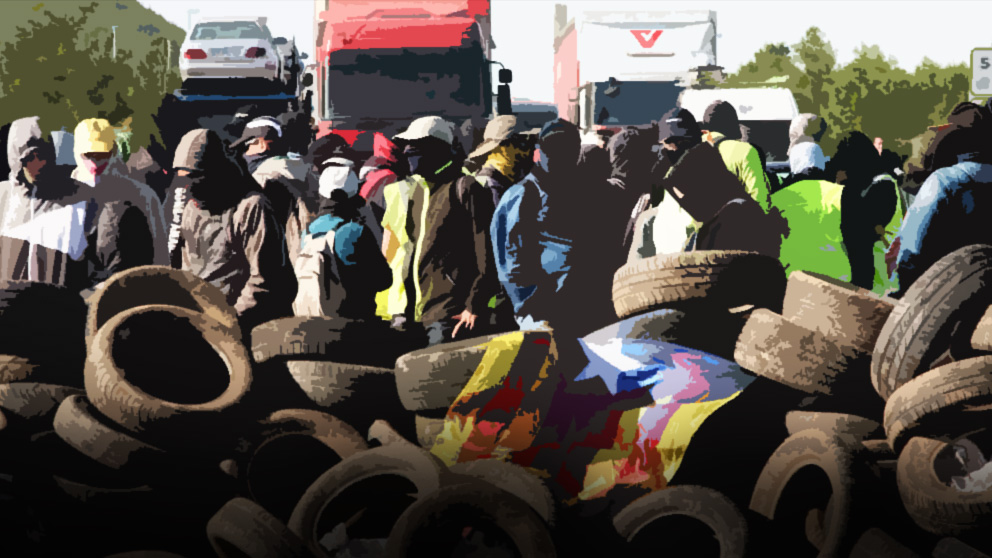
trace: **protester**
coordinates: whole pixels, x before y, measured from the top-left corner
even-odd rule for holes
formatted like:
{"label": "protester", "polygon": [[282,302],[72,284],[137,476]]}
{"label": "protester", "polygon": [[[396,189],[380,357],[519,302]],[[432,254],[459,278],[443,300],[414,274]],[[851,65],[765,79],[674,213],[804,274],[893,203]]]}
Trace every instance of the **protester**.
{"label": "protester", "polygon": [[598,182],[608,182],[612,173],[612,168],[609,153],[605,148],[598,145],[593,145],[587,144],[581,146],[578,164],[578,172],[582,176]]}
{"label": "protester", "polygon": [[705,140],[718,149],[727,169],[731,171],[744,186],[748,194],[767,212],[770,207],[770,189],[759,152],[751,145],[741,140],[742,135],[741,127],[736,110],[728,101],[715,101],[704,111],[702,127],[706,131]]}
{"label": "protester", "polygon": [[369,225],[378,227],[378,223],[369,223],[361,210],[368,209],[365,200],[358,195],[358,180],[352,169],[353,161],[343,158],[331,158],[326,163],[326,168],[320,179],[321,206],[317,215],[304,236],[300,255],[294,264],[299,288],[292,308],[297,316],[324,316],[371,322],[377,322],[375,302],[376,293],[389,288],[392,281],[392,272],[381,251],[381,236],[377,239]]}
{"label": "protester", "polygon": [[272,319],[291,315],[291,305],[297,290],[294,272],[288,261],[284,236],[268,201],[251,177],[243,175],[237,163],[227,157],[222,141],[216,133],[205,129],[199,129],[186,133],[178,146],[173,165],[178,175],[187,178],[190,201],[183,210],[180,233],[182,268],[219,287],[240,316],[243,331],[248,332],[256,325]]}
{"label": "protester", "polygon": [[931,265],[944,256],[961,247],[974,244],[992,244],[985,208],[992,207],[992,188],[992,154],[988,142],[988,133],[975,119],[970,126],[953,125],[944,133],[938,133],[930,150],[935,154],[930,173],[908,210],[894,248],[897,252],[896,267],[901,295]]}
{"label": "protester", "polygon": [[158,196],[161,201],[165,202],[174,177],[169,171],[170,164],[169,155],[165,148],[153,138],[150,138],[149,146],[140,148],[131,155],[127,162],[128,175],[132,180],[149,186]]}
{"label": "protester", "polygon": [[168,227],[160,198],[150,187],[129,178],[127,167],[118,155],[113,128],[107,120],[92,118],[81,121],[76,127],[74,133],[74,154],[77,167],[71,174],[73,179],[100,190],[103,199],[120,200],[128,202],[142,212],[146,220],[153,239],[153,263],[157,265],[169,265],[169,260],[167,244],[168,238]]}
{"label": "protester", "polygon": [[381,246],[383,234],[380,217],[373,212],[371,206],[359,194],[359,179],[354,170],[356,155],[346,144],[339,144],[331,151],[322,153],[325,157],[318,165],[321,169],[318,179],[318,191],[322,201],[322,208],[325,204],[330,192],[337,190],[343,190],[351,200],[348,206],[356,212],[375,240],[377,246]]}
{"label": "protester", "polygon": [[807,143],[819,144],[827,129],[826,121],[813,113],[803,113],[793,119],[790,124],[789,133],[789,146],[786,154],[790,156],[790,162],[792,152],[795,147],[800,144]]}
{"label": "protester", "polygon": [[663,181],[666,190],[700,226],[686,246],[686,250],[740,250],[756,252],[778,258],[780,250],[780,236],[785,226],[777,212],[767,213],[748,193],[740,182],[721,164],[723,160],[716,148],[708,143],[703,143],[687,151],[672,168]]}
{"label": "protester", "polygon": [[543,127],[538,138],[538,162],[530,174],[503,195],[492,222],[491,233],[499,279],[512,302],[517,323],[524,328],[534,327],[543,323],[567,322],[559,318],[567,311],[565,300],[559,295],[569,279],[570,259],[577,227],[573,223],[578,220],[574,214],[570,215],[569,196],[585,201],[576,191],[577,167],[580,144],[579,130],[572,123],[556,118]]}
{"label": "protester", "polygon": [[300,247],[296,239],[301,238],[310,220],[311,213],[316,210],[316,201],[308,190],[309,165],[300,158],[292,158],[287,155],[286,142],[281,125],[273,118],[261,117],[248,122],[242,135],[232,146],[240,152],[253,179],[261,186],[269,201],[274,215],[282,227],[287,239],[287,252],[291,263],[295,261]]}
{"label": "protester", "polygon": [[851,283],[869,290],[873,288],[877,265],[874,256],[874,246],[884,235],[884,229],[891,221],[898,205],[898,196],[891,182],[884,180],[875,181],[881,170],[881,159],[871,140],[862,132],[852,131],[843,136],[833,157],[826,165],[826,179],[843,186],[841,205],[841,229],[844,243],[851,269]]}
{"label": "protester", "polygon": [[484,334],[476,325],[490,323],[488,302],[499,291],[487,234],[493,212],[492,195],[472,177],[463,176],[452,124],[438,117],[423,117],[414,121],[406,131],[395,137],[402,144],[410,175],[406,180],[388,185],[385,192],[386,210],[383,222],[383,249],[393,272],[392,286],[380,297],[381,313],[391,318],[395,325],[414,333],[423,325],[430,345],[457,338]]}
{"label": "protester", "polygon": [[116,272],[153,262],[153,239],[144,214],[127,200],[111,198],[102,188],[90,188],[59,173],[51,172],[55,166],[54,146],[42,135],[38,117],[18,119],[12,123],[6,145],[7,164],[10,169],[9,178],[0,183],[0,280],[26,280],[62,285],[77,291],[92,289]]}
{"label": "protester", "polygon": [[375,133],[373,141],[373,154],[364,164],[359,175],[361,183],[360,195],[380,214],[385,212],[384,188],[390,184],[406,178],[406,171],[401,148],[381,133]]}
{"label": "protester", "polygon": [[646,131],[635,128],[626,128],[611,137],[607,145],[610,158],[611,170],[610,183],[618,189],[622,206],[627,213],[642,195],[652,191],[652,169],[657,158],[652,151],[655,141]]}
{"label": "protester", "polygon": [[821,148],[817,143],[809,142],[802,142],[795,145],[790,149],[789,156],[790,175],[783,182],[781,188],[785,188],[792,184],[807,180],[824,180],[825,174],[826,158]]}
{"label": "protester", "polygon": [[505,192],[528,173],[533,165],[533,136],[537,131],[525,131],[515,115],[499,115],[489,122],[485,129],[483,142],[469,155],[469,159],[481,161],[481,168],[475,175],[479,182],[491,192],[494,206],[498,203]]}

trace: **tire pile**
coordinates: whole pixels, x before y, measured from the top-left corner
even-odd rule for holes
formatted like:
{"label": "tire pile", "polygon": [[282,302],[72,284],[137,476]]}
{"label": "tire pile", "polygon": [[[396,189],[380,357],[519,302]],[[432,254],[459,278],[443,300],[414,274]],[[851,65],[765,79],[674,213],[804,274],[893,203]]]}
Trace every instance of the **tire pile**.
{"label": "tire pile", "polygon": [[388,327],[320,318],[282,318],[245,333],[221,292],[187,273],[160,267],[136,268],[114,276],[83,305],[77,296],[47,285],[7,283],[0,288],[0,556],[290,557],[411,556],[573,556],[648,552],[682,556],[987,556],[992,546],[984,534],[992,522],[992,436],[986,432],[992,408],[992,280],[992,246],[970,246],[939,260],[898,302],[812,273],[785,274],[778,262],[749,253],[709,252],[661,256],[627,265],[615,274],[614,303],[621,318],[672,308],[681,312],[642,330],[733,360],[757,376],[751,385],[702,424],[669,488],[651,493],[619,486],[606,498],[580,503],[538,472],[506,462],[485,459],[446,467],[429,452],[450,406],[481,362],[486,337],[417,350]]}

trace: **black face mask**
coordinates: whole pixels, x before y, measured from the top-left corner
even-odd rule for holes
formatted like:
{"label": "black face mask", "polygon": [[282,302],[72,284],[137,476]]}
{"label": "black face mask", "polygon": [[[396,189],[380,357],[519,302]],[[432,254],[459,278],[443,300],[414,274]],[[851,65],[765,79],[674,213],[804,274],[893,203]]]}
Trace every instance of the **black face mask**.
{"label": "black face mask", "polygon": [[428,179],[433,178],[444,165],[451,162],[452,158],[450,153],[445,153],[440,150],[427,149],[414,145],[410,145],[405,149],[404,153],[409,169],[411,175],[416,174]]}
{"label": "black face mask", "polygon": [[248,166],[249,172],[254,173],[257,169],[262,163],[273,155],[272,153],[267,151],[267,152],[249,156],[243,156]]}

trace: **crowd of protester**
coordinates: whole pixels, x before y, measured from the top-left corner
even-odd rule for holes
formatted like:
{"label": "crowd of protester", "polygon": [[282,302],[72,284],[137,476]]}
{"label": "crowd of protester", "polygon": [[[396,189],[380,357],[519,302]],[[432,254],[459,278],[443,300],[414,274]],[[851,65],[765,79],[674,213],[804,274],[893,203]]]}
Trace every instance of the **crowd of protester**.
{"label": "crowd of protester", "polygon": [[26,280],[58,284],[88,294],[115,272],[139,265],[169,265],[189,271],[219,287],[240,315],[245,330],[271,319],[292,315],[337,317],[360,322],[383,321],[427,345],[544,324],[577,336],[616,320],[611,301],[612,274],[626,262],[681,250],[748,250],[779,258],[789,273],[799,270],[821,273],[879,293],[899,296],[932,262],[963,245],[992,242],[983,216],[992,187],[992,109],[960,102],[920,157],[906,163],[861,131],[847,131],[829,158],[819,144],[827,127],[819,115],[800,114],[789,129],[788,174],[769,171],[761,146],[751,144],[732,104],[717,101],[699,116],[678,108],[668,111],[650,128],[620,130],[603,145],[583,145],[578,127],[562,118],[528,131],[511,115],[496,116],[486,126],[481,143],[464,149],[465,131],[439,116],[421,117],[392,139],[375,133],[368,158],[335,133],[316,140],[309,126],[281,115],[237,116],[224,131],[190,129],[171,152],[156,143],[122,160],[111,123],[102,119],[83,119],[72,134],[75,166],[58,164],[55,143],[36,117],[19,119],[2,128],[9,177],[0,184],[0,280]]}

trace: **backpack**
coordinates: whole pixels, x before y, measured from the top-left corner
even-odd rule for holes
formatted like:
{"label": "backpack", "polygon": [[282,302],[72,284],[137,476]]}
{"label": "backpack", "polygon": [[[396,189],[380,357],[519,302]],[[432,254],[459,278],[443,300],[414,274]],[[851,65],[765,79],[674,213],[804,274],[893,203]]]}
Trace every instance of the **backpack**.
{"label": "backpack", "polygon": [[335,230],[317,238],[309,235],[294,265],[298,286],[297,294],[293,304],[293,311],[296,316],[325,317],[336,316],[344,297],[344,290],[341,285],[338,258],[334,250]]}

